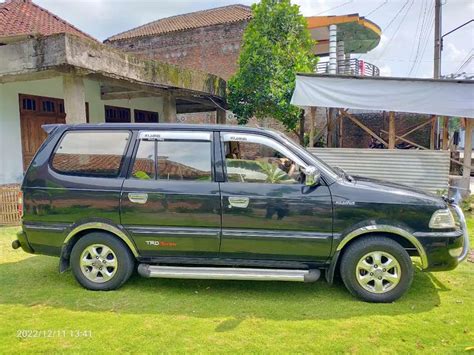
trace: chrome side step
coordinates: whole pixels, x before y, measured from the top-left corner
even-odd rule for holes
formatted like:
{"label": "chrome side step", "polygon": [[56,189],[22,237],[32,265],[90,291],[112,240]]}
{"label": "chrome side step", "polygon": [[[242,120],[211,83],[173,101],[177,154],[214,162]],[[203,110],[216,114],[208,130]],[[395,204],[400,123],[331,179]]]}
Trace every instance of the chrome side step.
{"label": "chrome side step", "polygon": [[165,278],[192,279],[209,279],[232,280],[248,280],[271,281],[316,282],[319,278],[321,273],[319,269],[303,270],[281,269],[238,268],[214,267],[189,267],[140,264],[138,267],[138,272],[142,277]]}

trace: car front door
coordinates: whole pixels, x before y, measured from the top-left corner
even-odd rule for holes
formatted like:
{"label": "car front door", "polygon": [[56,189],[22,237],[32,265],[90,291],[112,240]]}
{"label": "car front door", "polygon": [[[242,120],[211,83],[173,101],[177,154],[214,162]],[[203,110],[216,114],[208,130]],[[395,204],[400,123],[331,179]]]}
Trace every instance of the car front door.
{"label": "car front door", "polygon": [[121,199],[121,223],[132,236],[142,256],[149,257],[186,257],[217,256],[220,244],[221,212],[219,186],[214,180],[213,165],[212,132],[164,131],[140,132],[135,148],[135,152],[128,178],[124,182]]}
{"label": "car front door", "polygon": [[291,149],[271,137],[255,134],[221,132],[221,155],[226,181],[221,183],[222,211],[222,236],[220,252],[222,258],[311,261],[326,261],[330,253],[332,241],[332,202],[329,189],[323,181],[317,186],[309,187],[304,185],[304,176],[302,172],[307,166]]}

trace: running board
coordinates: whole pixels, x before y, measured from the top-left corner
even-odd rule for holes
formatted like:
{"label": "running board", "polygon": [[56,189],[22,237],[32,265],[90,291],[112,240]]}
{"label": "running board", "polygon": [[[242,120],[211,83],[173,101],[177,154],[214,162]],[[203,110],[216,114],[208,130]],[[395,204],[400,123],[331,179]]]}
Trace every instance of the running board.
{"label": "running board", "polygon": [[141,276],[149,278],[166,278],[189,279],[209,279],[232,280],[248,280],[271,281],[316,282],[319,278],[321,273],[319,269],[303,270],[281,269],[245,268],[204,267],[163,266],[159,265],[140,264],[138,267],[138,272]]}

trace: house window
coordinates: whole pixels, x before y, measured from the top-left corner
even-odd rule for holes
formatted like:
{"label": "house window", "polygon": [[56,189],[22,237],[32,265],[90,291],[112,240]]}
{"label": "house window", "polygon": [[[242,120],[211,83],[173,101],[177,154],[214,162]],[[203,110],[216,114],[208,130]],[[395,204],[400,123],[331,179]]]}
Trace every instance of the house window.
{"label": "house window", "polygon": [[118,107],[114,106],[107,106],[106,104],[105,109],[105,122],[110,123],[127,123],[131,122],[131,112],[129,108]]}
{"label": "house window", "polygon": [[139,110],[135,109],[134,112],[134,118],[136,123],[158,123],[159,121],[159,117],[158,112],[147,111],[143,110]]}
{"label": "house window", "polygon": [[41,109],[43,113],[55,113],[55,100],[46,99],[42,99],[41,102]]}
{"label": "house window", "polygon": [[37,107],[36,102],[36,98],[22,95],[20,95],[21,103],[21,107],[22,111],[36,111]]}

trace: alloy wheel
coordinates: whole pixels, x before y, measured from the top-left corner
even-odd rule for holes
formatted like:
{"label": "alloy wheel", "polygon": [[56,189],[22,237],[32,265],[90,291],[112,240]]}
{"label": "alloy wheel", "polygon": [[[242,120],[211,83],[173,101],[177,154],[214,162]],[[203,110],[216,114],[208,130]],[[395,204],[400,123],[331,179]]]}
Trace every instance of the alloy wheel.
{"label": "alloy wheel", "polygon": [[389,253],[381,251],[373,251],[363,256],[356,265],[356,278],[359,284],[366,290],[370,292],[379,294],[388,292],[396,287],[400,281],[401,277],[401,268],[399,263],[394,256]]}
{"label": "alloy wheel", "polygon": [[112,249],[105,245],[101,244],[94,244],[85,248],[82,253],[80,259],[80,268],[84,276],[89,280],[96,283],[103,283],[108,281],[113,278],[117,270],[117,266],[118,264],[116,255]]}

